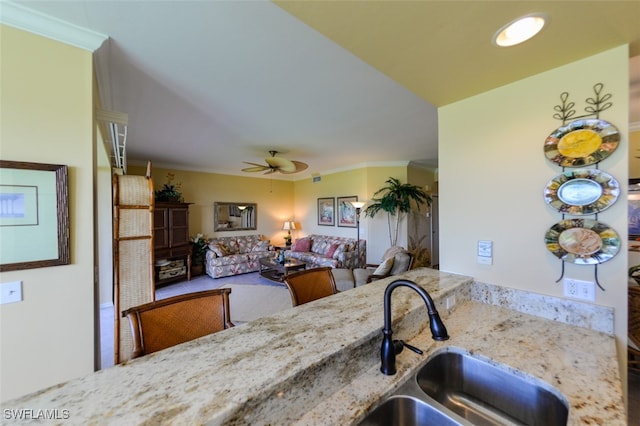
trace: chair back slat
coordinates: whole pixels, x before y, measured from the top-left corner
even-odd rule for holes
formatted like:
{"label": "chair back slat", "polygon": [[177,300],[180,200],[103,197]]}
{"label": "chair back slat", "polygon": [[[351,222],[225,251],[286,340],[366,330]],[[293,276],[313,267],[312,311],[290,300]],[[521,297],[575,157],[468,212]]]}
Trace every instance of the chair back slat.
{"label": "chair back slat", "polygon": [[299,305],[332,295],[337,293],[336,283],[330,267],[323,267],[305,270],[292,273],[287,276],[284,281],[290,291],[293,306]]}
{"label": "chair back slat", "polygon": [[225,288],[191,293],[160,300],[131,308],[123,312],[123,317],[129,318],[134,344],[132,358],[148,354],[198,338],[234,326],[230,319],[229,296],[231,289]]}

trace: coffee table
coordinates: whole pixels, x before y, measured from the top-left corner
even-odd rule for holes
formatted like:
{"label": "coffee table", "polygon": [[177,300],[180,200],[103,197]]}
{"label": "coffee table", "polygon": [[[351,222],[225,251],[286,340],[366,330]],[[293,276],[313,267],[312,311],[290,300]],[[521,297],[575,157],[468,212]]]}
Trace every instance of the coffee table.
{"label": "coffee table", "polygon": [[285,263],[282,264],[272,257],[264,257],[259,259],[260,265],[260,275],[266,278],[276,282],[282,283],[290,272],[302,270],[306,269],[306,262],[295,259],[286,259]]}

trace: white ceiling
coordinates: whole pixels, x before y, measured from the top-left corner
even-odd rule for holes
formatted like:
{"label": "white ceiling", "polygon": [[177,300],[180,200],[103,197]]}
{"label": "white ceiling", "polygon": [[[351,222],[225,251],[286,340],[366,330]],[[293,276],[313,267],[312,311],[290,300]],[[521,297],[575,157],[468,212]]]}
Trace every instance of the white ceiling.
{"label": "white ceiling", "polygon": [[[410,79],[394,75],[381,63],[375,68],[365,62],[376,63],[380,58],[368,58],[361,35],[351,33],[346,43],[334,33],[337,20],[329,19],[333,28],[322,29],[322,20],[312,23],[322,34],[274,3],[263,1],[20,1],[21,5],[109,36],[110,40],[100,49],[109,66],[98,70],[104,92],[101,96],[104,108],[129,113],[127,148],[129,163],[152,161],[155,166],[242,175],[243,160],[262,163],[271,148],[281,151],[283,157],[308,163],[310,168],[299,174],[273,176],[278,178],[297,179],[357,165],[413,161],[426,166],[437,166],[437,109],[413,82],[440,87],[456,84],[456,67],[467,66],[464,49],[443,61],[431,57],[434,66],[444,68],[446,77],[427,82],[414,72]],[[624,28],[630,17],[620,14],[621,21],[612,23],[623,29],[602,50],[640,38],[640,24],[635,32]],[[430,22],[445,22],[454,34],[463,34],[477,50],[478,36],[467,24],[461,32],[453,16],[435,16]],[[332,5],[341,2],[306,2],[312,9],[303,9],[299,15],[310,22],[318,15],[312,6]],[[506,84],[523,76],[502,68],[498,85]],[[494,72],[496,64],[474,64],[473,72]],[[460,96],[470,96],[488,88],[470,84]],[[544,49],[534,40],[513,51],[526,55],[527,44],[533,49]],[[437,37],[427,44],[446,46],[440,24]],[[487,11],[497,11],[503,2],[485,2]],[[611,31],[608,24],[589,32],[596,38],[601,31]],[[540,64],[541,70],[558,66],[558,57],[547,64]],[[410,34],[414,28],[397,26],[396,31]],[[460,8],[472,3],[477,6],[483,2],[458,2]],[[391,4],[387,2],[358,2],[366,5]],[[557,44],[557,40],[546,38],[541,43]],[[530,6],[531,2],[509,2],[514,4]],[[484,49],[495,49],[486,39]],[[430,2],[447,4],[447,14],[453,2]],[[284,7],[302,4],[282,2]],[[551,16],[551,24],[562,25]],[[348,47],[343,49],[333,39]]]}

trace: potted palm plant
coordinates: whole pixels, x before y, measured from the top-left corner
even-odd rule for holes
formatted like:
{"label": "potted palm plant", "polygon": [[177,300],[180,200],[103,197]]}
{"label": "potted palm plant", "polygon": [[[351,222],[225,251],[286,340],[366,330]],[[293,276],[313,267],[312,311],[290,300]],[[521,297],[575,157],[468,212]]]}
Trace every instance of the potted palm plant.
{"label": "potted palm plant", "polygon": [[203,272],[204,261],[207,248],[207,238],[203,233],[198,233],[195,237],[191,237],[190,240],[192,247],[192,275],[201,275]]}
{"label": "potted palm plant", "polygon": [[372,218],[381,211],[387,212],[387,217],[390,243],[391,247],[397,244],[399,225],[404,216],[412,210],[414,205],[418,207],[424,204],[430,205],[432,199],[423,189],[418,186],[407,183],[403,184],[396,178],[391,177],[385,182],[386,185],[375,192],[371,202],[364,211],[365,215]]}

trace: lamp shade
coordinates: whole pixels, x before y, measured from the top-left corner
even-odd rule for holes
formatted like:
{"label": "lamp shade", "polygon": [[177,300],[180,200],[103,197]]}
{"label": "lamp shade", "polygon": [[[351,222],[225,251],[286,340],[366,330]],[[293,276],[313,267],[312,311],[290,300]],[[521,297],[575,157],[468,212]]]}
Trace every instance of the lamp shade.
{"label": "lamp shade", "polygon": [[351,205],[352,204],[354,208],[359,209],[360,209],[367,203],[363,201],[351,201]]}
{"label": "lamp shade", "polygon": [[282,229],[287,231],[294,230],[296,229],[295,222],[291,221],[285,221]]}

